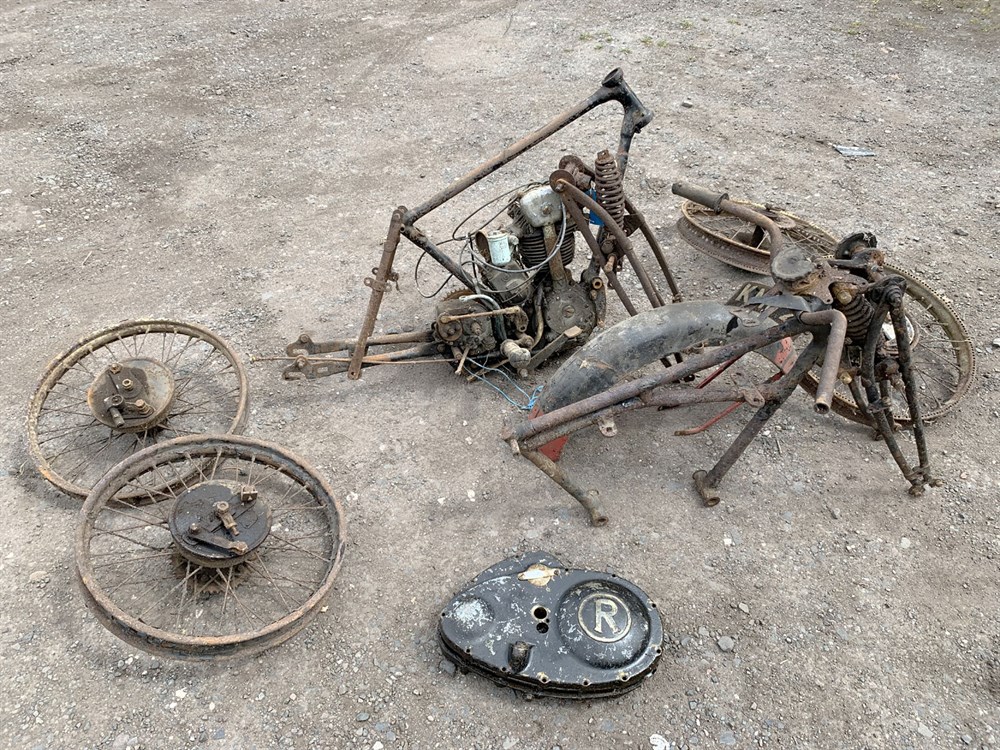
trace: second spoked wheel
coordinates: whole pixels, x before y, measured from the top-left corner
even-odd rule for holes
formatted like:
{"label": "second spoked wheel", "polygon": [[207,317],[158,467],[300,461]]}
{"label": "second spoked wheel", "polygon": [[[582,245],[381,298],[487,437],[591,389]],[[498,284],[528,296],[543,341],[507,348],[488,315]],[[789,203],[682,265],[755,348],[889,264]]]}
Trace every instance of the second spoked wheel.
{"label": "second spoked wheel", "polygon": [[[247,420],[248,384],[246,372],[237,354],[227,342],[201,326],[168,320],[130,321],[84,337],[51,363],[31,400],[27,424],[29,451],[41,474],[66,493],[84,498],[104,473],[121,460],[150,445],[184,435],[204,433],[220,434],[241,432]],[[147,490],[157,490],[162,483],[151,478],[147,487],[126,493],[130,498],[142,498]]]}
{"label": "second spoked wheel", "polygon": [[[947,301],[911,272],[886,264],[885,270],[906,279],[905,313],[911,341],[911,367],[915,375],[922,418],[930,422],[945,414],[958,403],[968,390],[975,375],[975,355],[966,327]],[[717,214],[710,208],[686,200],[677,227],[682,237],[698,250],[729,265],[761,275],[769,275],[770,249],[767,234],[753,223],[725,213]],[[741,201],[745,205],[755,208],[778,224],[786,243],[805,249],[819,257],[833,257],[838,239],[820,227],[787,211]],[[832,405],[833,411],[854,421],[869,425],[870,421],[859,409],[846,385],[838,382]],[[912,422],[901,387],[889,395],[896,423],[906,427]],[[883,327],[885,349],[892,354],[895,344],[891,324]],[[812,371],[802,384],[813,392],[819,380]]]}
{"label": "second spoked wheel", "polygon": [[[76,547],[77,568],[87,604],[109,630],[133,645],[155,653],[183,658],[206,659],[252,654],[282,642],[300,630],[316,612],[330,590],[341,563],[345,542],[343,509],[325,481],[301,459],[274,444],[237,436],[197,436],[176,439],[144,449],[114,467],[95,487],[84,504]],[[148,486],[154,479],[164,488],[141,506],[124,500],[137,488]]]}

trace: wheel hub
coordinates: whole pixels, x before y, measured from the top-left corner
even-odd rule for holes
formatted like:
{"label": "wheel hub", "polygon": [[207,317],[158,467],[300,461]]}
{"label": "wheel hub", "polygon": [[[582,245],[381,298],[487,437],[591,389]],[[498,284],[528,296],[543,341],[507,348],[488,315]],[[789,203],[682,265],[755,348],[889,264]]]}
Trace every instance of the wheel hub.
{"label": "wheel hub", "polygon": [[176,501],[170,515],[169,526],[172,537],[181,555],[197,564],[209,567],[226,568],[245,562],[250,554],[259,547],[268,536],[271,526],[271,511],[265,503],[258,499],[257,492],[253,486],[219,481],[212,481],[197,485],[181,494]]}
{"label": "wheel hub", "polygon": [[122,432],[140,432],[155,426],[163,421],[171,404],[175,390],[174,378],[169,368],[157,360],[144,357],[136,357],[111,364],[94,379],[87,392],[88,404],[96,419],[107,426]]}

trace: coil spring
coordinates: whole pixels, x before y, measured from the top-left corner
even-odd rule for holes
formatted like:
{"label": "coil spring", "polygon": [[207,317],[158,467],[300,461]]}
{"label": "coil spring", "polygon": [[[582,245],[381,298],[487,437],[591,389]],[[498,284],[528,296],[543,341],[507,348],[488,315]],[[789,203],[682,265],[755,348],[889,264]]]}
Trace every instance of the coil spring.
{"label": "coil spring", "polygon": [[[519,245],[522,263],[526,267],[534,267],[545,262],[547,256],[544,235],[541,229],[521,235]],[[571,222],[567,222],[566,234],[560,247],[560,255],[564,266],[568,266],[572,263],[575,252],[575,225]]]}
{"label": "coil spring", "polygon": [[595,185],[597,202],[607,211],[618,225],[622,225],[625,212],[625,200],[622,176],[616,160],[607,149],[597,155],[595,162]]}
{"label": "coil spring", "polygon": [[836,303],[834,307],[842,312],[847,320],[847,337],[856,342],[863,342],[866,338],[869,325],[874,315],[874,307],[863,294],[856,294],[847,304]]}

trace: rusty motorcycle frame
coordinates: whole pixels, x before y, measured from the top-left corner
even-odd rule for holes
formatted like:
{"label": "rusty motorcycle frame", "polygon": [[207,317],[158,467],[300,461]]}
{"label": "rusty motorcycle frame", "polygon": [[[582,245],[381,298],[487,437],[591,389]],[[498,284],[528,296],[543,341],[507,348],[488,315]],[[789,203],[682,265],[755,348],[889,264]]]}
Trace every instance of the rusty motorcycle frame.
{"label": "rusty motorcycle frame", "polygon": [[[502,431],[513,452],[531,461],[583,505],[595,526],[609,520],[594,490],[583,489],[557,461],[570,434],[596,424],[606,436],[614,434],[616,415],[646,407],[666,408],[699,403],[729,403],[720,418],[745,402],[758,410],[711,470],[694,473],[695,486],[707,506],[718,503],[718,483],[798,385],[813,386],[816,411],[829,412],[835,384],[848,382],[857,407],[886,444],[915,495],[934,483],[909,360],[909,334],[903,307],[904,279],[885,270],[883,253],[855,236],[831,259],[818,258],[799,247],[782,248],[782,230],[764,214],[704,189],[677,184],[674,193],[753,223],[770,236],[772,288],[728,305],[715,302],[684,302],[665,255],[646,219],[624,192],[622,180],[632,140],[653,118],[616,68],[592,95],[496,154],[417,207],[399,206],[393,213],[379,264],[365,283],[372,291],[358,336],[318,343],[305,333],[287,347],[286,379],[315,378],[342,372],[357,380],[363,368],[381,363],[456,361],[457,371],[485,360],[511,365],[524,376],[559,351],[582,344],[550,379],[528,420]],[[488,251],[489,235],[465,238],[480,251],[471,272],[417,226],[418,221],[596,107],[616,101],[624,108],[616,154],[600,153],[592,169],[577,156],[564,156],[546,184],[514,197],[507,209],[517,225],[538,233],[544,260],[516,270],[532,283],[530,295],[484,281],[479,270],[504,271]],[[425,330],[375,334],[375,322],[386,291],[399,280],[393,262],[404,237],[467,288],[438,305],[433,323]],[[779,372],[751,387],[727,387],[712,381],[735,362],[754,351],[775,363]],[[904,393],[918,458],[912,466],[903,453],[887,394],[892,387]],[[573,255],[563,252],[568,226],[584,239],[591,256],[577,283],[566,268]],[[630,317],[590,339],[590,333],[603,324],[604,285],[613,289]],[[638,231],[648,245],[660,277],[644,266],[630,238]],[[622,281],[629,272],[642,290],[649,307],[641,311]],[[576,325],[580,303],[593,309],[584,326]],[[659,360],[665,369],[649,375],[641,371]]]}

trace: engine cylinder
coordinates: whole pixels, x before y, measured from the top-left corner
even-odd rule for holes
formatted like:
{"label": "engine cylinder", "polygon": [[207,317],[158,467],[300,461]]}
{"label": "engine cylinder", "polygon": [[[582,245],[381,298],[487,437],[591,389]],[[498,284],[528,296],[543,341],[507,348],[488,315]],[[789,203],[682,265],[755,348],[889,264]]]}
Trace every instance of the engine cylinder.
{"label": "engine cylinder", "polygon": [[[548,255],[542,230],[535,231],[521,236],[519,246],[523,265],[530,268],[544,263]],[[560,255],[564,266],[568,266],[572,263],[575,253],[575,226],[568,222],[564,239],[560,247]]]}

